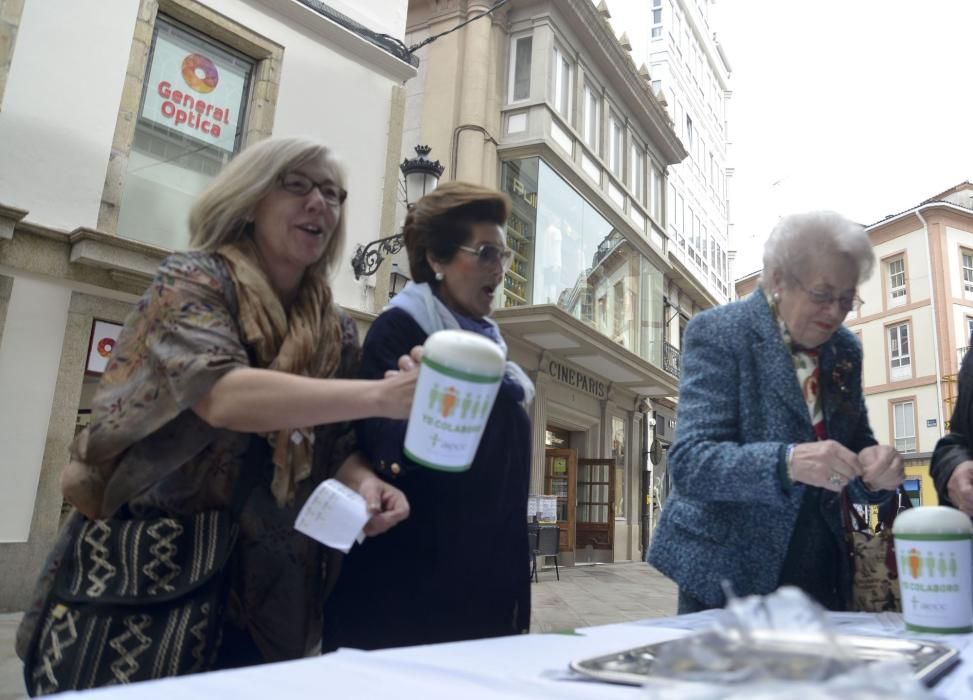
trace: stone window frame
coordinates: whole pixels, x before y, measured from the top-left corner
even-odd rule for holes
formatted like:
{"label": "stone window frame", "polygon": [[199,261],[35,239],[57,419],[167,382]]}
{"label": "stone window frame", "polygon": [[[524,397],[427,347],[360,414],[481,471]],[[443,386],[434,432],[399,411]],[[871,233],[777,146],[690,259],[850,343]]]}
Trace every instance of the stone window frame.
{"label": "stone window frame", "polygon": [[241,24],[193,0],[141,0],[138,13],[98,216],[97,228],[104,233],[117,234],[119,213],[147,70],[148,59],[157,18],[160,13],[197,31],[243,54],[254,61],[245,127],[241,141],[241,148],[271,136],[273,127],[278,96],[284,48]]}
{"label": "stone window frame", "polygon": [[2,102],[15,48],[17,35],[26,0],[0,0],[0,110],[2,110]]}

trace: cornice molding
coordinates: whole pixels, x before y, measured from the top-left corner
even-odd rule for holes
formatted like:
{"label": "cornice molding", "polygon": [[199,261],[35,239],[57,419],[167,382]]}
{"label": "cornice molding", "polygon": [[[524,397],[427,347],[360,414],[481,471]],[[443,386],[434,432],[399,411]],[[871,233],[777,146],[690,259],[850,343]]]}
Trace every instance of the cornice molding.
{"label": "cornice molding", "polygon": [[28,213],[29,211],[0,204],[0,239],[5,239],[9,240],[13,238],[14,230],[17,225]]}
{"label": "cornice molding", "polygon": [[[652,93],[650,84],[641,77],[629,52],[624,50],[615,36],[608,21],[600,15],[594,4],[589,0],[563,0],[555,5],[560,11],[566,13],[570,8],[578,21],[577,32],[582,28],[602,51],[608,63],[614,66],[625,87],[628,88],[629,95],[643,110],[658,138],[655,143],[667,158],[671,159],[670,164],[679,163],[689,155],[687,151],[672,128],[669,115]],[[590,49],[593,44],[584,42]]]}

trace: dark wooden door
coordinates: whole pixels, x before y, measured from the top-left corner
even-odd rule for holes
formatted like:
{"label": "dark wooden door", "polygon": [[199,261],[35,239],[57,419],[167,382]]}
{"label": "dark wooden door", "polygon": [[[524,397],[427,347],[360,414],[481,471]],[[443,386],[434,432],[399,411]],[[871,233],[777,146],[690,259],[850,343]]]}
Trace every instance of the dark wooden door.
{"label": "dark wooden door", "polygon": [[575,449],[548,448],[545,452],[545,471],[544,494],[557,496],[557,522],[560,529],[560,551],[574,551],[575,543],[577,453]]}
{"label": "dark wooden door", "polygon": [[576,547],[583,549],[589,545],[594,549],[602,549],[613,550],[614,528],[614,494],[613,475],[616,464],[615,459],[580,459],[577,466],[576,509]]}

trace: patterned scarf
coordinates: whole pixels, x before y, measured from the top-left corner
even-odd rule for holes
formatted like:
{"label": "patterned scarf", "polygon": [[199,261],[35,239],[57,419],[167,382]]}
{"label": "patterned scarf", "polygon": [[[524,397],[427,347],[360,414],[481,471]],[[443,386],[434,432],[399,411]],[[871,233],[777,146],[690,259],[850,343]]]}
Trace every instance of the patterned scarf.
{"label": "patterned scarf", "polygon": [[827,440],[827,432],[824,420],[822,404],[820,393],[820,374],[818,349],[803,348],[794,341],[786,325],[779,315],[776,302],[771,295],[767,293],[767,301],[776,320],[783,340],[792,357],[799,385],[809,412],[809,416],[816,436],[818,440]]}
{"label": "patterned scarf", "polygon": [[[222,246],[217,252],[226,260],[239,302],[239,324],[243,342],[254,349],[259,367],[315,378],[326,378],[333,375],[339,363],[341,350],[341,326],[326,276],[307,274],[302,282],[296,301],[288,313],[284,308],[259,263],[256,249],[250,237],[236,243]],[[296,485],[311,474],[314,435],[313,426],[295,426],[264,435],[273,447],[274,472],[271,489],[278,506],[293,503]]]}

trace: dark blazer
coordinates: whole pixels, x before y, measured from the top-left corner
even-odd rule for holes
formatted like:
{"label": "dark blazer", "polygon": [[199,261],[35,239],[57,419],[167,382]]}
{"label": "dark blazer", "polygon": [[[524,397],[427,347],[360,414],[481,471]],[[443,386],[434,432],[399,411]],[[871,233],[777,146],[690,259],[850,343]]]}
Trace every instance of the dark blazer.
{"label": "dark blazer", "polygon": [[948,497],[948,483],[957,465],[964,461],[973,460],[973,445],[970,440],[973,435],[973,375],[973,353],[967,352],[962,362],[958,380],[958,395],[950,422],[950,430],[937,442],[930,465],[930,473],[934,481],[940,504],[955,507]]}
{"label": "dark blazer", "polygon": [[[791,357],[761,288],[744,300],[702,312],[691,320],[685,332],[677,420],[677,434],[667,459],[674,490],[665,503],[647,560],[695,598],[708,606],[722,606],[725,600],[720,581],[728,579],[737,595],[770,593],[776,589],[805,489],[813,487],[790,482],[786,475],[786,447],[792,443],[812,442],[816,439]],[[828,436],[855,452],[876,443],[869,425],[861,385],[862,348],[852,332],[841,326],[820,349],[819,362],[824,418]],[[837,557],[843,545],[838,494],[822,490],[822,509],[835,537]],[[895,492],[869,492],[858,478],[846,487],[853,502],[882,503]],[[845,594],[850,593],[850,571],[841,576]]]}
{"label": "dark blazer", "polygon": [[[526,512],[530,473],[531,435],[529,418],[507,382],[501,387],[471,469],[451,474],[413,465],[402,455],[406,422],[382,419],[363,420],[356,425],[360,446],[379,474],[405,492],[411,507],[410,517],[396,527],[351,549],[325,611],[325,651],[344,646],[369,649],[443,642],[516,634],[528,631],[530,618],[529,556]],[[364,342],[361,377],[379,378],[413,347],[424,343],[427,336],[407,312],[394,307],[377,317]]]}

